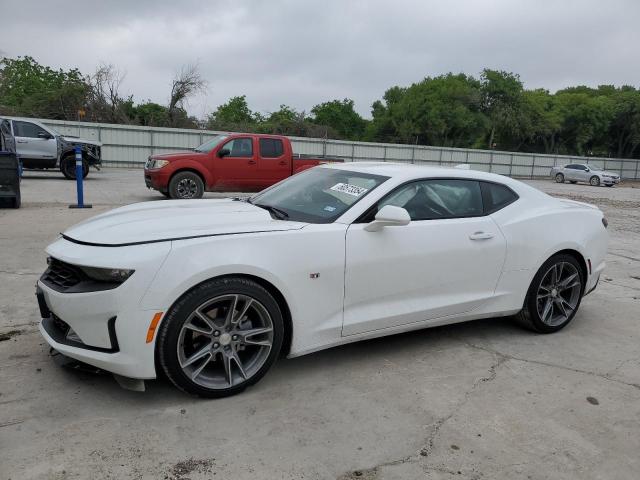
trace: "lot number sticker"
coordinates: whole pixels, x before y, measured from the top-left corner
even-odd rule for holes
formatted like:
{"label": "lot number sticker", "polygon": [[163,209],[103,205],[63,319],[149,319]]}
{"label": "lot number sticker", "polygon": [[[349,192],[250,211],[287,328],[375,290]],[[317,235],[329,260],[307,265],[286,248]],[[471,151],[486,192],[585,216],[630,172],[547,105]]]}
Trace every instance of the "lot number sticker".
{"label": "lot number sticker", "polygon": [[367,192],[368,189],[354,185],[342,183],[338,183],[330,188],[331,190],[344,193],[353,196],[358,197]]}

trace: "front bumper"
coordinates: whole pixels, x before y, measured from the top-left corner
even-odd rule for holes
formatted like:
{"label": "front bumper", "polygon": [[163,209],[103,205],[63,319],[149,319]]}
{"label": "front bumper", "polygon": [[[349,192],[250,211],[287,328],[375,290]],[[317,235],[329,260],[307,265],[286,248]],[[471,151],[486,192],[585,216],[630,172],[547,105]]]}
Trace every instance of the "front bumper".
{"label": "front bumper", "polygon": [[613,178],[603,177],[602,179],[602,183],[606,185],[615,185],[620,183],[620,178]]}
{"label": "front bumper", "polygon": [[76,293],[70,293],[54,290],[41,280],[37,282],[36,293],[42,319],[39,328],[44,338],[51,347],[67,356],[121,376],[139,379],[156,378],[154,353],[155,349],[155,338],[147,344],[146,338],[151,320],[156,313],[166,311],[166,307],[157,308],[152,304],[143,304],[144,295],[170,250],[170,243],[161,243],[121,248],[89,246],[72,243],[64,239],[60,239],[48,247],[47,252],[52,257],[71,264],[104,267],[131,266],[136,272],[121,285],[114,289]]}
{"label": "front bumper", "polygon": [[144,168],[144,174],[145,184],[147,188],[153,189],[161,191],[167,191],[170,178],[170,172],[159,169],[150,169]]}

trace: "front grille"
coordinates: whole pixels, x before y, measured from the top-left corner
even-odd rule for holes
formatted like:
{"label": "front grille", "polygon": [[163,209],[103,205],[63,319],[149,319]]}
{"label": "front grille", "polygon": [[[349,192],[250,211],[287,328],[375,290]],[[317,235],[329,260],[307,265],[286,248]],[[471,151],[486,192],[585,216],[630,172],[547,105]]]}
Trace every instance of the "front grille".
{"label": "front grille", "polygon": [[67,263],[53,258],[50,258],[49,266],[41,278],[42,282],[51,288],[58,291],[65,291],[80,283],[85,277],[85,276],[79,267]]}

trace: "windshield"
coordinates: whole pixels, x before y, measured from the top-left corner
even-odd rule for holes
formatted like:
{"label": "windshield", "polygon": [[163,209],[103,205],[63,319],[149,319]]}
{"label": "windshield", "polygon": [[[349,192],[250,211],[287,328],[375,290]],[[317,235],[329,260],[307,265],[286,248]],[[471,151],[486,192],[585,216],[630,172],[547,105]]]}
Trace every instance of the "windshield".
{"label": "windshield", "polygon": [[214,149],[214,148],[228,137],[228,135],[217,135],[208,141],[197,147],[194,151],[200,152],[207,153]]}
{"label": "windshield", "polygon": [[331,223],[379,185],[386,181],[389,177],[345,170],[319,167],[315,167],[293,176],[286,180],[250,198],[249,202],[267,209],[278,212],[277,218],[314,223]]}

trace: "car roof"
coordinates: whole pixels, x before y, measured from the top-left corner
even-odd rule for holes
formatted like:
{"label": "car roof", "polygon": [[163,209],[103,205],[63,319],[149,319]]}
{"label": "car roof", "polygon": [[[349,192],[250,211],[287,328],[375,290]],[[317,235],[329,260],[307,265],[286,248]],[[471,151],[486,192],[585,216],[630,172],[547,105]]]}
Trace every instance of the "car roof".
{"label": "car roof", "polygon": [[509,185],[515,182],[520,183],[508,177],[502,175],[464,168],[455,168],[451,167],[389,162],[375,162],[360,161],[356,162],[351,162],[327,164],[323,165],[323,167],[366,173],[381,175],[396,178],[400,180],[408,180],[422,178],[450,178],[473,179],[503,183]]}

